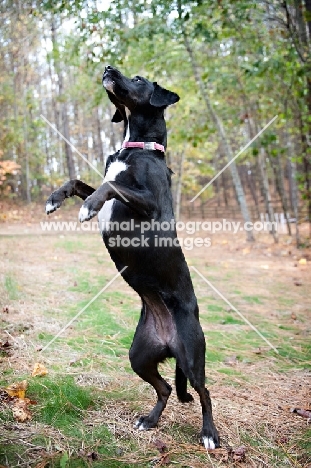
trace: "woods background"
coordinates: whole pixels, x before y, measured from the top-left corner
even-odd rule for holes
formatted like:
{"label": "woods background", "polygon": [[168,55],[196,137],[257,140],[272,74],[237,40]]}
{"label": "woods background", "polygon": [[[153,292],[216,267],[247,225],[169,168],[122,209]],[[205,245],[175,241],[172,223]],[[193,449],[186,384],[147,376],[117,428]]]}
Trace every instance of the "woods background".
{"label": "woods background", "polygon": [[[0,199],[26,202],[43,201],[49,193],[68,178],[80,178],[95,186],[101,184],[101,178],[41,117],[47,119],[102,173],[107,156],[118,149],[122,141],[122,126],[110,123],[114,111],[101,84],[104,67],[109,64],[119,68],[126,76],[143,75],[178,93],[182,100],[166,112],[169,133],[167,157],[168,164],[174,172],[173,189],[176,216],[187,216],[241,218],[254,221],[263,216],[271,220],[283,213],[289,233],[296,236],[297,243],[306,245],[307,239],[299,237],[299,224],[311,220],[311,0],[272,1],[252,1],[202,0],[190,1],[146,0],[48,1],[2,1],[1,6],[0,49]],[[212,177],[277,114],[277,119],[192,205],[190,201]],[[277,231],[271,233],[277,242]]]}

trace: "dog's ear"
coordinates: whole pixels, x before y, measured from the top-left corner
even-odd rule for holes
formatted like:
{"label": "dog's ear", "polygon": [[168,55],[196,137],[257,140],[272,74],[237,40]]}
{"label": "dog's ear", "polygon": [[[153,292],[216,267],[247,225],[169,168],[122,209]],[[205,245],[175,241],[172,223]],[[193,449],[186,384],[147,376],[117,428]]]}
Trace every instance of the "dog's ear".
{"label": "dog's ear", "polygon": [[118,110],[120,109],[116,109],[116,111],[111,120],[111,122],[117,123],[122,121],[124,120],[122,115],[120,111]]}
{"label": "dog's ear", "polygon": [[160,86],[155,82],[154,83],[154,90],[149,102],[150,102],[150,104],[156,107],[166,107],[175,103],[179,101],[179,96],[175,93],[165,89]]}

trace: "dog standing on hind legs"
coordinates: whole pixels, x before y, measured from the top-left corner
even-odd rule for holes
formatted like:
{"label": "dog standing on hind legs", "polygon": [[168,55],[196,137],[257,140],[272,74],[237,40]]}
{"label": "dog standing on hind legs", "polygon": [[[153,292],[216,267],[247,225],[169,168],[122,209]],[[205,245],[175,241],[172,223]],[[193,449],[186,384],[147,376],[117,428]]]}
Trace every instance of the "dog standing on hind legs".
{"label": "dog standing on hind legs", "polygon": [[[171,173],[166,164],[164,152],[167,144],[167,135],[164,113],[165,108],[179,100],[178,95],[142,77],[127,78],[114,68],[107,65],[103,77],[103,85],[111,101],[117,107],[112,122],[124,122],[124,141],[120,150],[108,157],[103,184],[96,190],[79,180],[70,180],[50,195],[46,203],[46,213],[50,214],[60,207],[65,198],[77,196],[84,200],[79,215],[80,223],[89,220],[97,214],[104,242],[113,261],[125,280],[139,295],[142,301],[142,310],[129,355],[132,368],[144,380],[153,386],[157,395],[156,405],[148,415],[140,417],[136,424],[138,430],[147,430],[156,426],[169,398],[172,388],[158,372],[158,364],[171,357],[176,359],[175,385],[178,398],[183,403],[192,401],[193,397],[187,391],[187,380],[199,395],[202,408],[203,422],[201,437],[206,448],[213,449],[219,446],[219,437],[213,421],[211,401],[208,391],[205,387],[205,338],[200,324],[198,307],[188,267],[178,242],[174,221],[171,191]],[[132,221],[130,230],[121,228],[121,223]]]}

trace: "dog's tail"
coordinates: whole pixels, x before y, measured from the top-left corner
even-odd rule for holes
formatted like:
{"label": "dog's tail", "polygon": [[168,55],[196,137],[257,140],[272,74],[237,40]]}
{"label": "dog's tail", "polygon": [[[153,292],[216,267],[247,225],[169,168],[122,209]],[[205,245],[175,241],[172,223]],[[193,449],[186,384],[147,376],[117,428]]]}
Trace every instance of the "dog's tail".
{"label": "dog's tail", "polygon": [[175,384],[177,396],[179,400],[183,403],[189,402],[193,401],[193,398],[191,394],[187,392],[187,378],[182,370],[178,365],[176,362],[175,380]]}

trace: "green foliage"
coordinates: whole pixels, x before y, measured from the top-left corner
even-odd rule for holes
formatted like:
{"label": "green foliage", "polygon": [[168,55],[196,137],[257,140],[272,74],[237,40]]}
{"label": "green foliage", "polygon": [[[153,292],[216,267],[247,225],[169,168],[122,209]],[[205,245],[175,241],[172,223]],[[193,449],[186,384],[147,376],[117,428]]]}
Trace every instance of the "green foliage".
{"label": "green foliage", "polygon": [[[47,185],[56,186],[67,177],[67,164],[63,144],[39,117],[42,111],[57,127],[61,126],[64,106],[69,117],[70,137],[79,150],[99,167],[103,169],[103,158],[99,155],[96,130],[98,122],[93,115],[100,109],[100,122],[105,155],[113,149],[111,144],[110,105],[101,85],[104,66],[110,64],[121,68],[125,74],[134,75],[138,72],[162,83],[179,93],[182,101],[167,111],[170,160],[173,171],[178,175],[182,153],[187,153],[182,179],[182,194],[189,198],[224,165],[221,143],[202,97],[203,92],[208,94],[233,148],[238,150],[275,115],[280,115],[272,127],[243,156],[243,161],[255,166],[260,148],[264,147],[269,158],[281,157],[276,163],[284,170],[288,161],[297,165],[301,198],[310,204],[310,147],[307,142],[310,134],[310,48],[304,44],[302,27],[306,27],[310,12],[303,9],[300,23],[296,24],[294,14],[286,28],[287,17],[283,4],[275,4],[269,13],[264,3],[245,0],[241,2],[195,0],[165,0],[137,1],[113,0],[99,5],[85,0],[70,0],[58,2],[44,0],[29,12],[26,4],[23,17],[13,3],[9,9],[9,21],[1,27],[2,44],[6,53],[1,57],[3,74],[0,84],[0,97],[3,110],[0,128],[0,143],[5,156],[22,165],[18,193],[25,199],[28,185],[31,197],[37,198]],[[88,183],[98,183],[98,177],[78,156],[74,154],[75,171]],[[185,31],[198,67],[196,71],[184,40]],[[117,147],[122,137],[116,129],[114,138]],[[31,32],[33,38],[25,44],[20,40]],[[202,200],[213,195],[213,187],[202,195]],[[17,45],[23,53],[16,59],[14,54]],[[198,85],[196,72],[202,80],[202,90]],[[12,33],[11,23],[17,25]],[[273,171],[268,168],[270,178]],[[290,24],[294,25],[294,35]]]}

